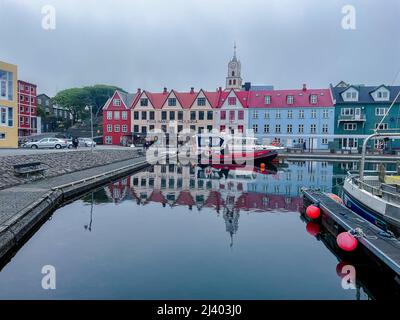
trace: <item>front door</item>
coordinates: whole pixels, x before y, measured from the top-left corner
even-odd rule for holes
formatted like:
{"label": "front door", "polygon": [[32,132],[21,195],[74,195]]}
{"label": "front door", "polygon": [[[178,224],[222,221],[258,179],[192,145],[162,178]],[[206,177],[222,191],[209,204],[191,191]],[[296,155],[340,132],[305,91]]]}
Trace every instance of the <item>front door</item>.
{"label": "front door", "polygon": [[361,108],[355,108],[355,119],[358,120],[361,118]]}

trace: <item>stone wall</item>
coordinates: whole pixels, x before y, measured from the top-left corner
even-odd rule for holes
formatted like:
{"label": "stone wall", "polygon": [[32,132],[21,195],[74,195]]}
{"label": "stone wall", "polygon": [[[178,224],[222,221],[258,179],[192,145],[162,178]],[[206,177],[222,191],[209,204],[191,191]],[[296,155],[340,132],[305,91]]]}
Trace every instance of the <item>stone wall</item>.
{"label": "stone wall", "polygon": [[[82,170],[111,163],[130,159],[138,156],[136,150],[130,149],[124,150],[95,150],[93,153],[89,150],[82,150],[62,152],[8,156],[0,157],[0,189],[2,189],[31,181],[37,179],[56,176],[71,172]],[[34,175],[29,177],[19,176],[15,175],[13,165],[18,164],[28,163],[31,162],[41,162],[44,169],[43,175]]]}

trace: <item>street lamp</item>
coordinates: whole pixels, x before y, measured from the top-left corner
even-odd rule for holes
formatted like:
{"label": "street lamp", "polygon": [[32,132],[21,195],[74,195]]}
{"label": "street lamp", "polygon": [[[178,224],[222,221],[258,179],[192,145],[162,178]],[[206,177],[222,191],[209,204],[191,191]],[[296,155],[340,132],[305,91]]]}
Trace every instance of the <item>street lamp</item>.
{"label": "street lamp", "polygon": [[92,105],[87,106],[85,108],[86,112],[87,111],[91,110],[90,111],[91,130],[91,140],[92,138],[91,147],[91,152],[93,152],[94,139],[93,132],[93,120]]}

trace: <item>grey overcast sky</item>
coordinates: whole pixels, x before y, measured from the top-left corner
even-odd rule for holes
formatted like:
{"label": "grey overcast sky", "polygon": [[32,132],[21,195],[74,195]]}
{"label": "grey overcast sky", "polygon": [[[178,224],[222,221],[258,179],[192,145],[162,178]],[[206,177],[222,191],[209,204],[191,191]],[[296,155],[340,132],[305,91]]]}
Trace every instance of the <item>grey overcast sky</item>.
{"label": "grey overcast sky", "polygon": [[[237,54],[242,63],[242,78],[255,84],[272,84],[277,88],[299,88],[304,82],[310,87],[326,87],[341,80],[353,83],[376,84],[392,84],[400,65],[400,0],[170,0],[0,0],[0,19],[2,26],[0,45],[0,60],[18,65],[19,79],[38,83],[39,91],[52,95],[65,88],[100,83],[117,85],[131,92],[139,88],[156,91],[165,87],[188,91],[191,86],[212,90],[219,86],[224,86],[228,62],[232,55],[234,40],[237,44]],[[353,5],[356,10],[356,30],[344,30],[341,25],[343,5]],[[56,8],[56,30],[46,30],[42,28],[42,7],[49,4]],[[400,75],[395,83],[399,85]]]}

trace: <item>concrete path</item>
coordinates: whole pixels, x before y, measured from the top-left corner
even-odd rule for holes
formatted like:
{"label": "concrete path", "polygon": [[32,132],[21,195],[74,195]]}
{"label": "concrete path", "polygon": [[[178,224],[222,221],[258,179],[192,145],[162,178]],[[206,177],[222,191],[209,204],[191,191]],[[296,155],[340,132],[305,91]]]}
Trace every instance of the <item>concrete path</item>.
{"label": "concrete path", "polygon": [[7,220],[51,190],[52,188],[90,177],[139,162],[144,160],[145,157],[140,157],[132,159],[92,168],[63,175],[36,181],[31,183],[21,185],[6,189],[0,190],[0,226]]}

